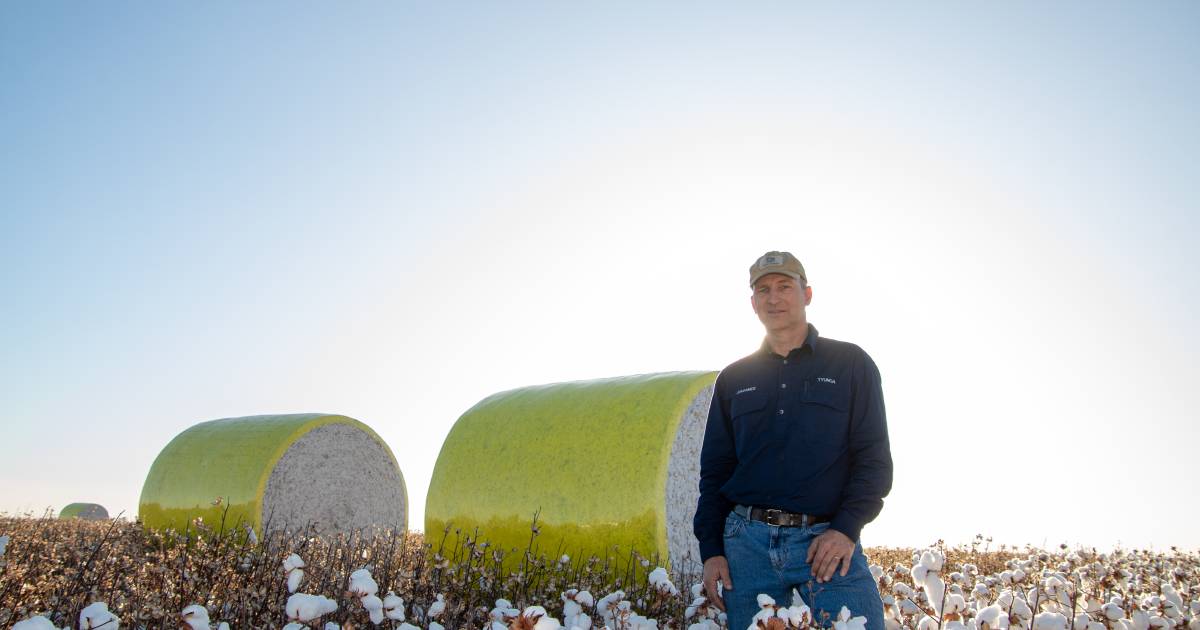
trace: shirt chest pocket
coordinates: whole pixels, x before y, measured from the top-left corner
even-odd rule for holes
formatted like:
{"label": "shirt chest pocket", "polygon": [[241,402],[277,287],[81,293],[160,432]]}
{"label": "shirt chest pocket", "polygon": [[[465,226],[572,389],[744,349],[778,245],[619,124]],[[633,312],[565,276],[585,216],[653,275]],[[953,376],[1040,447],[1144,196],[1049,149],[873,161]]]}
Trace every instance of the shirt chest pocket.
{"label": "shirt chest pocket", "polygon": [[847,444],[849,435],[849,393],[837,387],[817,382],[807,382],[801,397],[801,423],[806,442],[837,447],[843,447]]}
{"label": "shirt chest pocket", "polygon": [[730,403],[730,418],[736,423],[741,420],[751,419],[762,416],[762,412],[766,406],[768,401],[766,392],[751,391],[734,396]]}

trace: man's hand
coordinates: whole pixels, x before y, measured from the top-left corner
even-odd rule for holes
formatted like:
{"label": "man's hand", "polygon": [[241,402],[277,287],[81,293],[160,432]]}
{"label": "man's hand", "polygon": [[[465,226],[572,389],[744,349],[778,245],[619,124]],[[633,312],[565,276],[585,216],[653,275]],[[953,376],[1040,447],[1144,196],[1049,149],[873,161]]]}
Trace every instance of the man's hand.
{"label": "man's hand", "polygon": [[727,561],[724,556],[714,556],[706,560],[703,567],[703,577],[704,591],[709,601],[715,604],[722,611],[726,610],[725,604],[716,583],[720,581],[725,590],[733,590],[733,585],[730,575]]}
{"label": "man's hand", "polygon": [[[852,556],[856,544],[841,532],[833,529],[829,529],[812,541],[808,549],[807,561],[810,565],[812,573],[818,583],[828,582],[840,565],[840,575],[845,576],[850,568]],[[706,562],[705,567],[705,575],[707,580],[708,566]]]}

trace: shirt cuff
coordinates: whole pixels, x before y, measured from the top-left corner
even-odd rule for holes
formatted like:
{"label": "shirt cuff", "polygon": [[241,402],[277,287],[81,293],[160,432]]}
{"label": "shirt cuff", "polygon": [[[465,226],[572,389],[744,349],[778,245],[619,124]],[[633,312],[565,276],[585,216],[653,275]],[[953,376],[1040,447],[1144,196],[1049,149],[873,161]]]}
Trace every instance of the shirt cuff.
{"label": "shirt cuff", "polygon": [[711,557],[724,555],[723,538],[719,538],[716,540],[704,540],[698,541],[700,550],[701,562],[705,562]]}
{"label": "shirt cuff", "polygon": [[839,512],[831,521],[830,528],[838,531],[844,534],[853,542],[858,542],[863,524],[859,522],[851,516],[844,512]]}

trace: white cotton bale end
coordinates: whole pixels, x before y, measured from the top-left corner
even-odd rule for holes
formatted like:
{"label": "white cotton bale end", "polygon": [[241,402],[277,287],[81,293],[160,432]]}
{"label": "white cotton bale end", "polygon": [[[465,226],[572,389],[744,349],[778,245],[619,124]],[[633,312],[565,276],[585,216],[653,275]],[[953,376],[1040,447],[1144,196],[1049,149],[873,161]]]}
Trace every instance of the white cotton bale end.
{"label": "white cotton bale end", "polygon": [[294,414],[229,418],[200,423],[179,434],[164,448],[150,469],[140,497],[139,517],[148,528],[194,529],[193,523],[200,518],[211,529],[248,524],[257,532],[295,530],[312,525],[318,533],[407,528],[407,497],[404,479],[391,450],[381,438],[365,424],[346,416],[323,414]]}
{"label": "white cotton bale end", "polygon": [[682,372],[623,377],[521,388],[488,397],[463,414],[447,437],[435,465],[427,500],[425,525],[428,536],[438,535],[447,525],[467,531],[478,529],[482,537],[503,548],[524,550],[529,541],[532,516],[538,512],[539,548],[552,555],[559,548],[578,559],[611,554],[613,546],[669,562],[676,573],[699,569],[699,552],[691,527],[698,496],[699,458],[716,372]]}

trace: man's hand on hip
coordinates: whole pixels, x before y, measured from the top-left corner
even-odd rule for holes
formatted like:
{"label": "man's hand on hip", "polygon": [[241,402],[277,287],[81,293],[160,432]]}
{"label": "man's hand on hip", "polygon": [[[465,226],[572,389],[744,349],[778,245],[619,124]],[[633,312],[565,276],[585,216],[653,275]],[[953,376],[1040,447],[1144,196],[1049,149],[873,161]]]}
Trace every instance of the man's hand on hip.
{"label": "man's hand on hip", "polygon": [[725,590],[733,590],[733,584],[730,576],[728,564],[725,556],[714,556],[706,560],[703,567],[703,575],[704,591],[709,601],[715,604],[720,610],[725,611],[726,607],[717,585],[719,580]]}
{"label": "man's hand on hip", "polygon": [[[841,532],[833,529],[828,529],[812,541],[809,546],[806,560],[810,565],[812,574],[818,583],[828,582],[840,565],[840,575],[845,576],[850,568],[852,556],[856,544]],[[707,566],[706,562],[705,569],[705,575],[707,580]]]}

